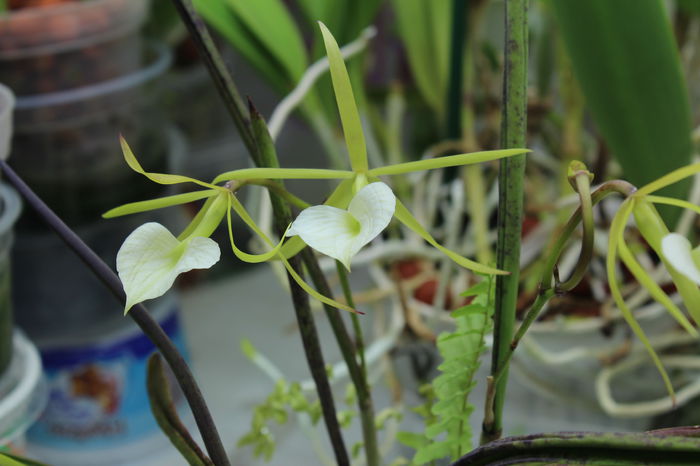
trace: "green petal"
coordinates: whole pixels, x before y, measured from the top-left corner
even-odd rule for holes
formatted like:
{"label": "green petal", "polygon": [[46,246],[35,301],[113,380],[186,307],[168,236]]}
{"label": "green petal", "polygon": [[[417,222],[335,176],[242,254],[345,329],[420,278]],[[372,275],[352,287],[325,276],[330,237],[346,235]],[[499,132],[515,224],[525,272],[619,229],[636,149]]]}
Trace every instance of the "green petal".
{"label": "green petal", "polygon": [[417,161],[409,162],[381,167],[370,170],[368,174],[372,176],[403,174],[416,171],[420,171],[448,167],[466,165],[485,162],[527,153],[532,151],[525,149],[505,149],[503,150],[483,151],[479,152],[440,157]]}
{"label": "green petal", "polygon": [[662,204],[675,206],[692,210],[699,214],[700,214],[700,207],[692,203],[685,200],[662,196],[649,195],[644,198],[649,201],[656,204]]}
{"label": "green petal", "polygon": [[619,244],[619,254],[623,262],[643,287],[647,289],[655,300],[664,306],[684,329],[694,336],[698,335],[697,331],[688,320],[683,313],[672,301],[669,297],[649,275],[634,257],[628,248],[625,242],[621,241]]}
{"label": "green petal", "polygon": [[333,36],[324,24],[319,22],[329,62],[332,82],[350,160],[350,164],[353,171],[362,173],[367,171],[368,166],[365,141],[362,126],[347,70],[338,46]]}
{"label": "green petal", "polygon": [[355,177],[355,172],[344,170],[318,169],[294,168],[289,169],[281,168],[250,168],[230,171],[220,174],[213,180],[212,184],[217,184],[224,181],[239,180],[264,179],[345,179]]}
{"label": "green petal", "polygon": [[182,241],[185,238],[189,237],[193,231],[197,228],[205,216],[208,210],[213,203],[215,199],[213,196],[208,198],[188,225],[178,237],[178,240]]}
{"label": "green petal", "polygon": [[103,218],[111,218],[136,213],[148,211],[187,203],[211,197],[217,194],[218,190],[204,190],[180,194],[148,200],[135,202],[123,205],[110,210],[103,214]]}
{"label": "green petal", "polygon": [[[280,252],[276,255],[283,263],[288,272],[301,288],[314,298],[328,305],[351,312],[357,313],[357,311],[349,306],[338,302],[319,293],[311,287],[296,273],[288,262]],[[242,219],[264,242],[273,247],[275,246],[270,239],[258,227],[240,202],[235,196],[231,196],[232,206],[234,210]]]}
{"label": "green petal", "polygon": [[608,252],[606,260],[606,266],[609,286],[615,303],[630,327],[648,351],[654,363],[661,375],[667,390],[673,399],[675,405],[675,393],[669,377],[662,363],[643,330],[634,317],[631,311],[627,306],[625,302],[617,282],[615,266],[619,245],[624,239],[623,237],[626,224],[634,206],[634,202],[633,198],[628,198],[622,205],[613,219],[609,232]]}
{"label": "green petal", "polygon": [[228,209],[229,203],[228,198],[233,194],[229,191],[220,192],[216,198],[213,198],[213,202],[200,210],[204,212],[202,216],[197,218],[197,224],[188,235],[182,238],[186,240],[191,237],[210,237],[220,224]]}
{"label": "green petal", "polygon": [[637,191],[638,195],[643,195],[650,194],[661,189],[700,172],[700,163],[690,164],[673,171],[662,177],[642,187]]}
{"label": "green petal", "polygon": [[125,139],[120,136],[120,142],[124,157],[130,168],[136,172],[145,176],[156,183],[169,185],[172,184],[191,182],[207,188],[221,190],[223,188],[188,177],[179,175],[155,173],[146,172],[141,166],[128,145]]}
{"label": "green petal", "polygon": [[274,248],[266,253],[260,254],[249,254],[239,249],[235,244],[233,236],[231,215],[232,199],[235,199],[232,193],[228,200],[227,220],[230,243],[234,254],[242,261],[250,263],[258,263],[268,261],[278,254],[284,241],[284,236],[282,239]]}
{"label": "green petal", "polygon": [[456,263],[461,266],[479,273],[488,274],[505,275],[509,273],[498,269],[483,265],[479,263],[466,258],[440,245],[422,226],[401,202],[397,198],[396,205],[395,216],[406,226],[421,236],[426,241],[434,247],[441,251]]}

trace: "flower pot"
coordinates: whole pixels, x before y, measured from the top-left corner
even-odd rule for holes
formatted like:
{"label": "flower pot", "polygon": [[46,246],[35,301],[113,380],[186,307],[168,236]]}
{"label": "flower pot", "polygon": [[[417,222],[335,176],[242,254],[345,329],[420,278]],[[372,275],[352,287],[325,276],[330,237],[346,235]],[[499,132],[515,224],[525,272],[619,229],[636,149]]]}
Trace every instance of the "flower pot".
{"label": "flower pot", "polygon": [[10,249],[13,242],[13,227],[19,215],[21,208],[19,197],[10,187],[0,184],[0,377],[11,363],[13,346],[12,339],[13,323],[12,306],[10,298],[11,283],[10,278]]}
{"label": "flower pot", "polygon": [[[28,453],[30,457],[46,461],[56,466],[136,464],[152,456],[157,457],[173,448],[161,432],[151,412],[146,387],[147,361],[156,348],[130,318],[122,317],[119,321],[114,320],[82,327],[70,335],[50,336],[37,340],[49,388],[49,401],[42,415],[28,432]],[[151,303],[151,314],[159,323],[183,355],[187,354],[178,315],[179,300],[175,294],[171,293]],[[182,405],[183,399],[179,392],[175,392],[175,404]]]}
{"label": "flower pot", "polygon": [[140,65],[141,39],[137,31],[146,17],[148,2],[141,0],[93,0],[84,2],[73,2],[11,11],[0,16],[0,81],[12,88],[17,95],[31,95],[57,92],[105,81],[135,71]]}
{"label": "flower pot", "polygon": [[[635,416],[619,416],[606,410],[597,385],[600,374],[630,359],[641,358],[649,363],[648,354],[636,339],[631,340],[627,325],[618,313],[612,317],[562,318],[534,324],[515,353],[512,362],[508,403],[513,408],[508,415],[512,429],[511,434],[530,433],[549,430],[643,431],[649,428],[653,414]],[[617,395],[623,395],[624,399],[647,398],[646,389],[654,391],[660,387],[663,396],[661,377],[652,365],[645,377],[619,378],[611,382],[611,390]],[[675,328],[675,323],[658,304],[648,304],[637,309],[636,317],[653,342]],[[638,384],[639,380],[650,380],[644,384]]]}
{"label": "flower pot", "polygon": [[[81,87],[44,94],[18,96],[15,117],[15,132],[12,145],[13,157],[12,165],[31,187],[71,226],[92,222],[107,210],[123,203],[162,195],[162,188],[134,173],[124,162],[118,140],[120,132],[127,138],[144,166],[153,171],[165,171],[168,157],[168,140],[164,117],[154,101],[156,94],[153,81],[166,70],[170,62],[170,53],[166,47],[155,45],[149,49],[147,66],[113,79]],[[36,222],[25,218],[22,225],[35,227]]]}
{"label": "flower pot", "polygon": [[45,382],[42,377],[41,361],[36,347],[19,332],[15,332],[14,336],[10,339],[14,348],[12,360],[8,370],[0,377],[0,452],[7,452],[15,454],[23,454],[25,447],[25,435],[28,428],[36,419],[45,406],[47,395]]}

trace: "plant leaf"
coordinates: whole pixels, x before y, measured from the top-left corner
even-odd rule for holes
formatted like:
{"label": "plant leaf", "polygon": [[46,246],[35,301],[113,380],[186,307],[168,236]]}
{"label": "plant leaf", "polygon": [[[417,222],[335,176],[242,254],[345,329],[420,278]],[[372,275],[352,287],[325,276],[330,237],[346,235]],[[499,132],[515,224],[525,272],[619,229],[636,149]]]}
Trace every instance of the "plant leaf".
{"label": "plant leaf", "polygon": [[[681,63],[667,15],[660,0],[558,0],[550,3],[573,64],[573,68],[583,91],[589,108],[603,136],[631,182],[638,185],[649,183],[661,173],[665,173],[689,163],[692,151],[691,138],[691,118],[686,87],[682,73]],[[666,190],[669,196],[684,198],[689,184],[683,183]]]}
{"label": "plant leaf", "polygon": [[392,5],[396,15],[398,30],[406,51],[414,80],[423,98],[440,117],[444,114],[448,69],[449,31],[451,2],[447,0],[393,0]]}
{"label": "plant leaf", "polygon": [[281,65],[285,70],[291,82],[296,82],[303,74],[308,64],[305,49],[301,35],[284,4],[279,0],[227,0],[228,5],[241,21],[249,28],[253,35]]}

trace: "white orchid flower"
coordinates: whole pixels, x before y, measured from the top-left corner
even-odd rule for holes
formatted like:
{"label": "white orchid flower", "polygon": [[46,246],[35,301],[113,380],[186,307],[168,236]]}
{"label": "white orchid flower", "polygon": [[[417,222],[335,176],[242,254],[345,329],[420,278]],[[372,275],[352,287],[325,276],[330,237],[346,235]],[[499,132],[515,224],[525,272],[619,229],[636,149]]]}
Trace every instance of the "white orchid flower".
{"label": "white orchid flower", "polygon": [[662,251],[668,263],[677,271],[700,286],[700,246],[693,249],[688,239],[682,235],[675,233],[671,233],[662,238]]}
{"label": "white orchid flower", "polygon": [[302,211],[292,224],[285,236],[293,236],[298,235],[309,246],[324,254],[339,260],[349,271],[352,257],[365,245],[375,238],[386,228],[394,214],[396,203],[396,199],[390,187],[382,182],[373,182],[361,188],[350,202],[347,210],[327,205],[319,205],[310,207]]}
{"label": "white orchid flower", "polygon": [[179,274],[195,269],[208,269],[220,260],[220,250],[218,244],[209,238],[198,236],[181,241],[175,238],[163,225],[153,222],[149,222],[137,228],[125,240],[117,255],[116,261],[117,271],[127,296],[125,307],[125,313],[136,303],[161,296],[170,289]]}

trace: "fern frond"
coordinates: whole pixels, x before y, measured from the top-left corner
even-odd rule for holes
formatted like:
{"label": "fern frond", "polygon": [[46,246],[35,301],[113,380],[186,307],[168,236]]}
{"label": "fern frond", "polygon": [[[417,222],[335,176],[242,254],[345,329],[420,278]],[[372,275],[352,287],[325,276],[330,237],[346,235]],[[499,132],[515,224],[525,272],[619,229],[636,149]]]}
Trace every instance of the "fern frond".
{"label": "fern frond", "polygon": [[469,420],[474,408],[468,401],[468,397],[476,383],[474,376],[480,365],[480,356],[485,350],[485,336],[492,330],[492,278],[487,278],[466,292],[462,296],[474,296],[473,302],[452,312],[456,327],[454,332],[440,334],[437,340],[437,347],[443,361],[437,368],[441,373],[431,382],[435,398],[430,409],[434,421],[428,424],[423,435],[405,433],[404,437],[416,451],[413,464],[423,464],[437,459],[450,458],[454,461],[472,448],[472,434]]}

